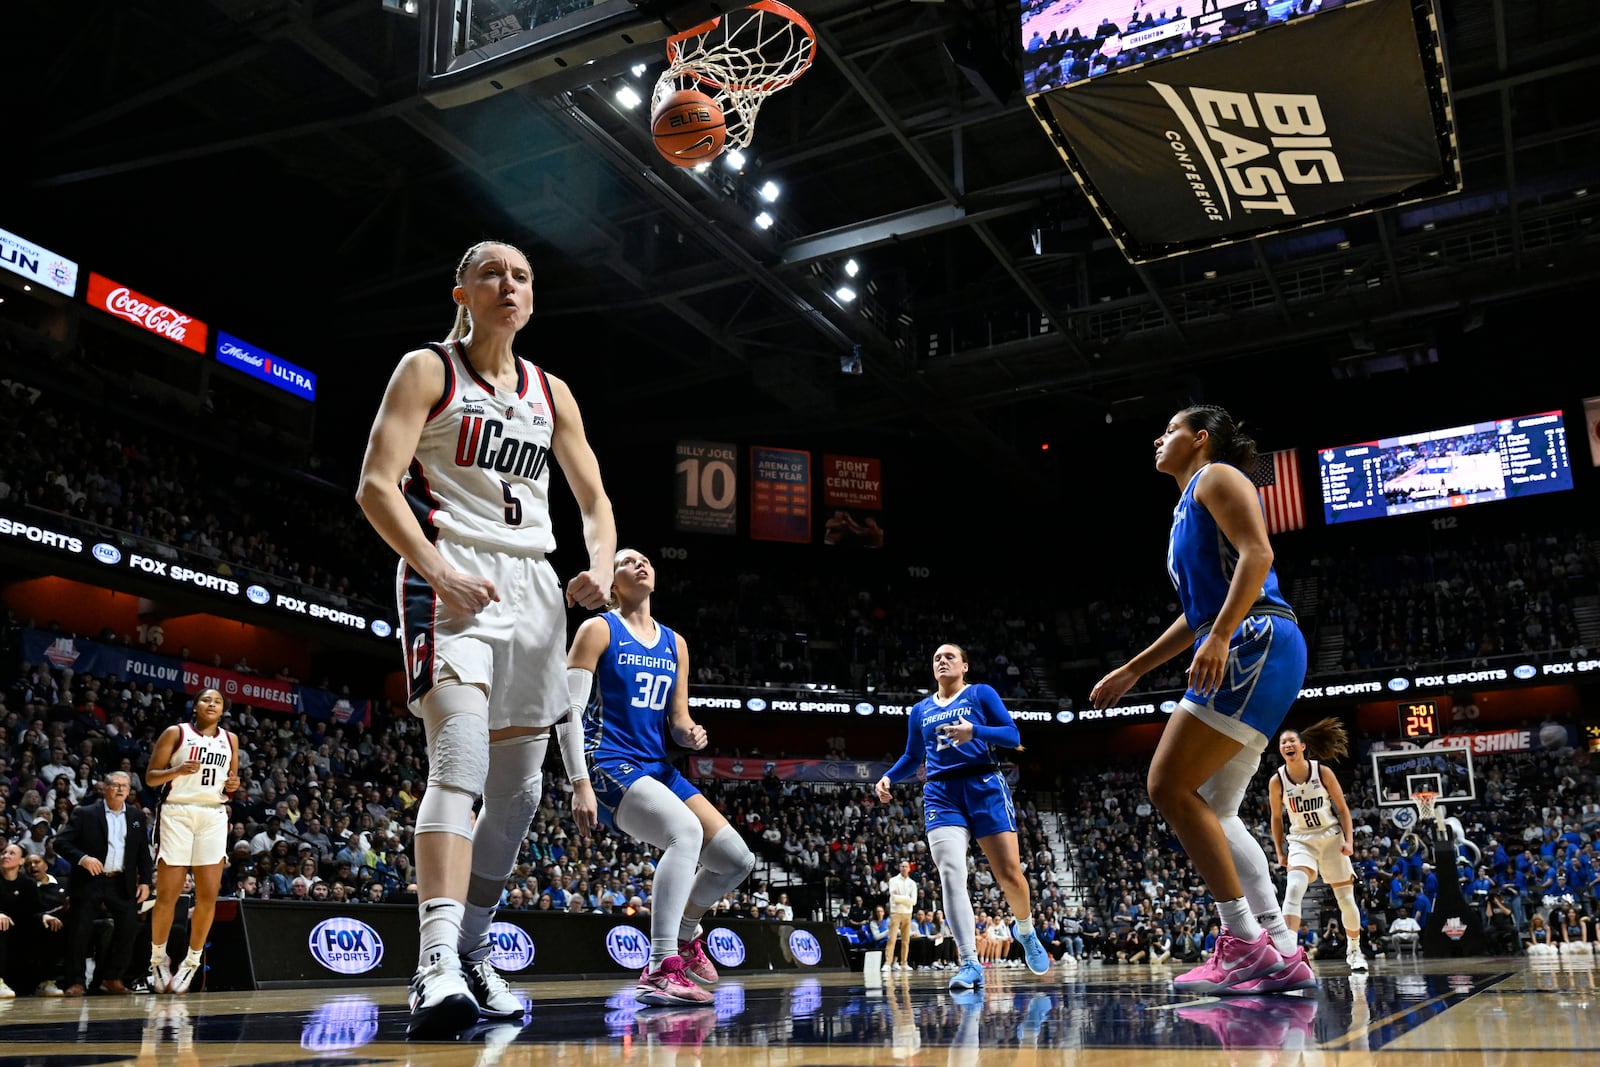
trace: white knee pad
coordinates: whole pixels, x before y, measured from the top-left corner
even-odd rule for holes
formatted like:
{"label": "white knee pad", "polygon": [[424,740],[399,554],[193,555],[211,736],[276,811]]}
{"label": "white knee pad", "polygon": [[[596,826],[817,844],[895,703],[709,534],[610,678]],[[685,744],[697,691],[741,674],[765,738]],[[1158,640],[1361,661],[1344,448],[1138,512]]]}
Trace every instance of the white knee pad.
{"label": "white knee pad", "polygon": [[1248,787],[1260,764],[1261,751],[1248,746],[1243,748],[1219,768],[1197,791],[1202,798],[1219,818],[1226,818],[1237,814]]}
{"label": "white knee pad", "polygon": [[475,798],[482,793],[488,770],[489,757],[487,697],[480,687],[456,683],[438,686],[422,699],[420,709],[426,730],[429,765],[428,786],[448,788]]}
{"label": "white knee pad", "polygon": [[1282,909],[1283,915],[1297,917],[1301,915],[1303,898],[1309,886],[1309,880],[1304,871],[1297,869],[1291,869],[1287,875],[1287,884]]}
{"label": "white knee pad", "polygon": [[738,885],[753,870],[755,859],[753,853],[731,824],[722,828],[705,843],[700,853],[699,861],[702,866],[729,876],[737,875],[737,880],[730,885],[729,889]]}
{"label": "white knee pad", "polygon": [[473,836],[473,810],[476,797],[453,786],[430,783],[418,804],[415,833],[419,835],[429,833],[450,833],[470,840]]}
{"label": "white knee pad", "polygon": [[543,764],[549,741],[549,736],[516,736],[489,744],[482,807],[472,833],[473,842],[471,876],[467,898],[469,903],[487,905],[497,903],[505,881],[511,872],[541,798]]}

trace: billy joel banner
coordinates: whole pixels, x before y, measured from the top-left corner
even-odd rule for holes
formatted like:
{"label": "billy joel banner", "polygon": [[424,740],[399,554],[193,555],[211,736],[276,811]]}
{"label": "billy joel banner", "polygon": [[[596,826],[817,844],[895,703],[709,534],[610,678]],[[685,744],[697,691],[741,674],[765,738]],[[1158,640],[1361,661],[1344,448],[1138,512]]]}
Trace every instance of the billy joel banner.
{"label": "billy joel banner", "polygon": [[678,440],[675,447],[674,529],[681,532],[710,533],[732,535],[736,533],[736,510],[738,495],[738,456],[735,446],[730,443],[689,440]]}
{"label": "billy joel banner", "polygon": [[1433,9],[1427,0],[1362,0],[1204,48],[1048,91],[1030,98],[1036,115],[1128,260],[1145,262],[1459,191],[1462,180]]}

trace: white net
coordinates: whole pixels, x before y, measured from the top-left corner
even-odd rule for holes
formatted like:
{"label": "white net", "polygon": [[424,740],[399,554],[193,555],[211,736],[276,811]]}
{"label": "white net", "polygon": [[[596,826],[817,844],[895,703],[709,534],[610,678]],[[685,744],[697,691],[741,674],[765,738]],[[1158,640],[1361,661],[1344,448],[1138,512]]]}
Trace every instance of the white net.
{"label": "white net", "polygon": [[1433,792],[1418,792],[1412,794],[1412,798],[1417,807],[1419,819],[1419,826],[1434,826],[1442,828],[1443,820],[1437,808],[1437,800],[1438,794]]}
{"label": "white net", "polygon": [[815,35],[804,18],[776,0],[759,0],[755,5],[737,10],[671,39],[668,45],[669,67],[658,78],[650,105],[653,113],[673,91],[692,89],[709,95],[722,111],[726,125],[725,147],[749,147],[760,106],[769,95],[791,84],[809,67],[816,53]]}

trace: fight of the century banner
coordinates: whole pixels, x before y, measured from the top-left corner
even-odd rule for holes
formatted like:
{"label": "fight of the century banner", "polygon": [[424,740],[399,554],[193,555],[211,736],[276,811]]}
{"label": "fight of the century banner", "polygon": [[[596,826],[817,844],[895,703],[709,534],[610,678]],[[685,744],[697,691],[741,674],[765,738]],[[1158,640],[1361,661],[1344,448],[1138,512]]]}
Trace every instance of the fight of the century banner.
{"label": "fight of the century banner", "polygon": [[1418,27],[1410,0],[1364,0],[1209,46],[1051,90],[1031,98],[1036,114],[1125,256],[1143,262],[1459,191],[1460,172],[1440,55],[1427,32],[1432,15]]}

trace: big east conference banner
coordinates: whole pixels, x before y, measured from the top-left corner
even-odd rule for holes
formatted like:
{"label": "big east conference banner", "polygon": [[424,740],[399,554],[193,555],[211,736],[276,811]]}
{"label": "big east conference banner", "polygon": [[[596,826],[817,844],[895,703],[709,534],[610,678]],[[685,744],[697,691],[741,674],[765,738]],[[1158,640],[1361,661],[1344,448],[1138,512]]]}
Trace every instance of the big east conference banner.
{"label": "big east conference banner", "polygon": [[94,272],[90,272],[86,298],[88,303],[102,311],[119,318],[151,333],[202,354],[206,353],[208,332],[206,324],[165,304]]}
{"label": "big east conference banner", "polygon": [[1431,34],[1431,12],[1418,24],[1409,0],[1364,0],[1185,53],[1047,91],[1029,101],[1067,164],[1128,259],[1143,262],[1457,191],[1461,185],[1441,56]]}

